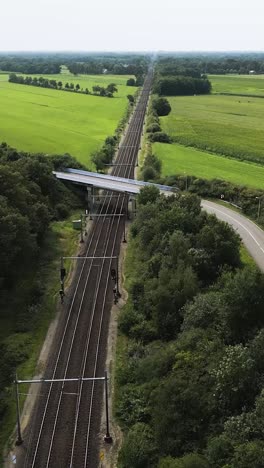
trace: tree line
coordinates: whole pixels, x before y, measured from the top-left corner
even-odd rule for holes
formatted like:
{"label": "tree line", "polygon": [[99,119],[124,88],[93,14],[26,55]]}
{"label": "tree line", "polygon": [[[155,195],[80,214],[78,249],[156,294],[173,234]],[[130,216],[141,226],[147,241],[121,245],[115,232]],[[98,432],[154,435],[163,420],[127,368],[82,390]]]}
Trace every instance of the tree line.
{"label": "tree line", "polygon": [[62,81],[57,81],[53,79],[49,79],[42,77],[37,78],[29,76],[24,77],[21,75],[17,75],[12,72],[9,76],[9,82],[13,83],[22,84],[40,87],[54,89],[71,92],[75,92],[80,94],[93,95],[105,97],[113,97],[118,90],[115,84],[111,83],[105,87],[100,86],[96,85],[92,87],[93,92],[90,92],[88,88],[82,89],[79,83],[75,84],[66,82],[64,87]]}
{"label": "tree line", "polygon": [[119,350],[116,379],[116,415],[126,435],[119,456],[119,468],[146,468],[155,466],[159,468],[233,468],[262,467],[264,460],[263,424],[264,392],[263,388],[264,368],[263,350],[264,346],[264,275],[255,268],[243,265],[240,258],[240,239],[228,225],[201,211],[200,200],[195,194],[178,193],[170,197],[161,196],[154,187],[143,189],[138,197],[137,217],[132,226],[127,262],[129,266],[129,294],[128,301],[119,318],[119,328],[123,343]]}
{"label": "tree line", "polygon": [[98,57],[97,59],[93,58],[87,58],[82,62],[77,61],[73,61],[67,62],[68,70],[75,75],[82,74],[103,74],[128,75],[143,76],[147,70],[148,62],[143,58],[139,59],[129,58],[119,59],[116,57],[112,60],[105,58]]}
{"label": "tree line", "polygon": [[153,92],[159,95],[176,96],[182,96],[198,94],[209,94],[211,91],[211,82],[204,76],[200,78],[196,78],[188,76],[168,76],[164,77],[156,77],[155,82],[153,88]]}
{"label": "tree line", "polygon": [[157,61],[157,70],[160,75],[182,75],[200,78],[202,74],[226,74],[230,73],[247,74],[253,70],[257,73],[261,74],[264,73],[264,56],[263,52],[258,53],[254,52],[243,53],[182,53],[160,54]]}
{"label": "tree line", "polygon": [[[0,314],[3,322],[11,303],[16,302],[17,308],[9,310],[12,314],[12,331],[6,330],[5,337],[0,339],[0,424],[7,411],[10,400],[10,389],[14,376],[15,369],[29,357],[31,341],[31,335],[36,329],[41,313],[41,303],[45,290],[45,285],[37,275],[44,244],[52,221],[65,219],[72,209],[83,207],[84,193],[82,188],[68,184],[64,184],[53,176],[52,171],[68,167],[83,168],[80,164],[69,155],[47,157],[41,154],[34,155],[15,150],[3,142],[0,146],[0,283]],[[14,290],[18,296],[14,298]]]}
{"label": "tree line", "polygon": [[11,58],[0,56],[0,70],[20,73],[27,74],[59,74],[61,70],[61,63],[52,61],[41,60],[37,58],[38,59],[28,59],[20,57],[9,57]]}
{"label": "tree line", "polygon": [[62,64],[67,66],[73,74],[101,74],[105,73],[127,75],[142,75],[146,73],[150,59],[147,54],[111,53],[61,53],[38,53],[4,53],[0,54],[0,70],[28,74],[60,74]]}

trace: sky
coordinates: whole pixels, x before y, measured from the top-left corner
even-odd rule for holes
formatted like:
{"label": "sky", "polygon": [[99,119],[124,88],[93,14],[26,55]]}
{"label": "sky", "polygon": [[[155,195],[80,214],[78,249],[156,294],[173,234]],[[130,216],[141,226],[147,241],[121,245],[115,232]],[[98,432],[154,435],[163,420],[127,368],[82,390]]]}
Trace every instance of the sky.
{"label": "sky", "polygon": [[264,51],[264,0],[130,0],[73,0],[2,0],[0,11],[1,24],[0,29],[0,51],[7,51],[66,51],[114,51],[119,50],[138,51],[157,50],[173,51],[202,50],[206,51],[227,50],[247,50]]}

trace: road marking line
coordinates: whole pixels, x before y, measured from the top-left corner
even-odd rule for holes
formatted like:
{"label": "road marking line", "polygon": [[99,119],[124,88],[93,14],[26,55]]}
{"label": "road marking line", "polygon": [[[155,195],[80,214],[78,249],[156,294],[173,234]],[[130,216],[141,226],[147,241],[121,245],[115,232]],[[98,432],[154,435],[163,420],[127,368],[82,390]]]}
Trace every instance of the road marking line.
{"label": "road marking line", "polygon": [[261,245],[253,235],[250,231],[250,230],[245,227],[242,223],[235,218],[234,218],[230,215],[225,212],[222,211],[203,202],[202,205],[212,209],[226,216],[234,221],[242,227],[252,238],[258,246],[263,253],[264,253],[264,249]]}

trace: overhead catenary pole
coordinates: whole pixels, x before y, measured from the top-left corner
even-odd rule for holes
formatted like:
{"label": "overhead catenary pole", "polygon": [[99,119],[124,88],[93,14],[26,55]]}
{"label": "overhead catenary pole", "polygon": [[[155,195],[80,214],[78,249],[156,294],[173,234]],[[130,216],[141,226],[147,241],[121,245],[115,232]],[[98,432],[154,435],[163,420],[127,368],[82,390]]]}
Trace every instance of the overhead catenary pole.
{"label": "overhead catenary pole", "polygon": [[127,192],[125,194],[125,207],[126,211],[127,219],[129,219],[129,208],[128,210],[129,196]]}
{"label": "overhead catenary pole", "polygon": [[14,383],[15,385],[16,406],[17,422],[17,436],[16,445],[19,446],[23,443],[22,435],[21,433],[20,414],[19,395],[18,389],[18,385],[17,374],[16,374]]}
{"label": "overhead catenary pole", "polygon": [[94,205],[94,187],[92,184],[91,189],[91,203],[90,216],[90,220],[92,220],[92,216]]}
{"label": "overhead catenary pole", "polygon": [[105,371],[105,401],[106,419],[106,434],[104,437],[104,441],[107,443],[112,443],[113,440],[110,434],[109,425],[109,415],[108,396],[108,380],[107,371]]}
{"label": "overhead catenary pole", "polygon": [[80,217],[81,221],[81,235],[80,242],[83,243],[84,242],[83,231],[83,214],[81,214],[81,219]]}
{"label": "overhead catenary pole", "polygon": [[124,243],[128,242],[126,240],[126,225],[125,216],[123,216],[123,224],[124,222],[123,231],[123,243]]}
{"label": "overhead catenary pole", "polygon": [[80,383],[82,380],[83,382],[90,381],[104,381],[105,387],[105,403],[106,425],[106,433],[103,440],[107,443],[112,443],[113,440],[110,434],[109,413],[108,390],[108,378],[107,371],[105,371],[104,377],[94,377],[68,378],[48,379],[42,378],[38,379],[18,380],[16,374],[14,382],[15,388],[16,403],[17,423],[17,436],[16,445],[18,446],[22,444],[23,442],[21,431],[20,415],[19,394],[18,388],[19,384],[31,384],[63,382],[75,382]]}
{"label": "overhead catenary pole", "polygon": [[121,296],[119,288],[119,259],[117,256],[116,261],[116,288],[117,296],[120,297],[121,297]]}
{"label": "overhead catenary pole", "polygon": [[64,257],[61,257],[61,261],[60,276],[60,282],[61,286],[60,291],[61,303],[63,303],[64,295],[65,295],[64,288],[64,279],[66,275],[66,271],[64,267]]}

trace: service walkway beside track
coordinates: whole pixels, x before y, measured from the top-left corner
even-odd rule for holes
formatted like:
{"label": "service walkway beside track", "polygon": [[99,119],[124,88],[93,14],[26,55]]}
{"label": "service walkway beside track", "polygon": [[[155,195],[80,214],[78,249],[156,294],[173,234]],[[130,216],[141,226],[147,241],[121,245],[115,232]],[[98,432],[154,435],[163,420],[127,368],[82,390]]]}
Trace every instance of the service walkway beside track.
{"label": "service walkway beside track", "polygon": [[158,188],[161,193],[168,195],[174,193],[177,189],[177,188],[164,185],[154,184],[147,182],[131,179],[109,175],[86,171],[74,169],[68,169],[62,172],[54,171],[53,170],[53,174],[59,179],[66,180],[87,186],[92,186],[96,188],[104,189],[131,194],[138,194],[141,188],[145,186],[154,186]]}

